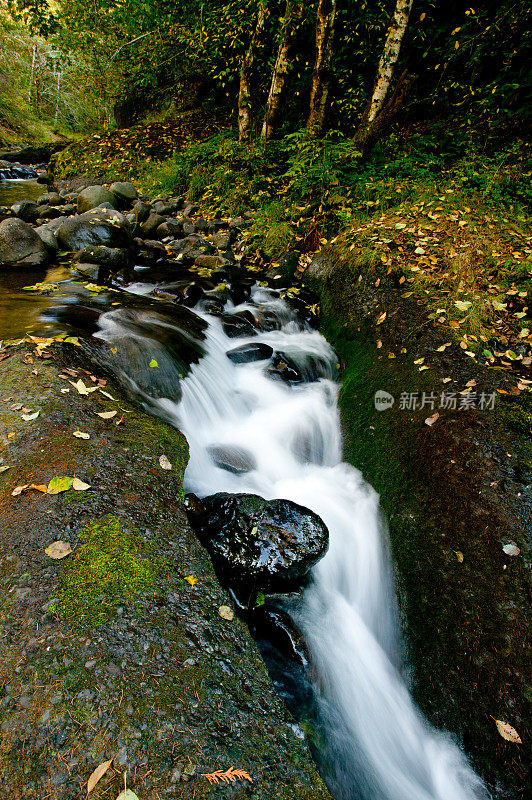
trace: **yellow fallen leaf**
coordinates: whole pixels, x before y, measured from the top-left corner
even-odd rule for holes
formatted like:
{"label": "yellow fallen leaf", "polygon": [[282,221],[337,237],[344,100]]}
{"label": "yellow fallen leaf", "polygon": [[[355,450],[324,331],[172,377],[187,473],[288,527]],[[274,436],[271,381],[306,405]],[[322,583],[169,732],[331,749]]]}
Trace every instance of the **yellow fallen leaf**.
{"label": "yellow fallen leaf", "polygon": [[73,432],[73,436],[80,439],[86,440],[90,439],[90,435],[88,433],[77,430]]}
{"label": "yellow fallen leaf", "polygon": [[110,411],[104,412],[95,412],[100,418],[105,419],[112,419],[118,413],[115,409]]}
{"label": "yellow fallen leaf", "polygon": [[108,770],[112,763],[112,758],[111,760],[101,763],[91,774],[87,783],[87,795],[91,792],[99,781]]}
{"label": "yellow fallen leaf", "polygon": [[461,551],[455,551],[455,554],[459,563],[463,563],[464,559],[464,555],[463,554]]}
{"label": "yellow fallen leaf", "polygon": [[377,319],[376,323],[377,325],[381,324],[385,320],[387,316],[387,312],[383,312]]}
{"label": "yellow fallen leaf", "polygon": [[491,717],[494,721],[496,725],[498,731],[501,737],[510,742],[515,743],[523,743],[517,731],[510,724],[500,720],[498,720],[493,717]]}
{"label": "yellow fallen leaf", "polygon": [[434,424],[440,416],[439,412],[436,412],[435,414],[425,420],[425,424],[429,426],[435,425]]}
{"label": "yellow fallen leaf", "polygon": [[89,484],[84,482],[78,478],[74,478],[72,484],[72,488],[76,491],[85,491],[90,488]]}
{"label": "yellow fallen leaf", "polygon": [[162,469],[166,470],[170,470],[172,469],[172,465],[167,456],[162,454],[159,458],[159,463]]}
{"label": "yellow fallen leaf", "polygon": [[27,483],[26,485],[22,485],[15,487],[11,494],[14,498],[15,497],[19,495],[28,488],[30,487]]}
{"label": "yellow fallen leaf", "polygon": [[234,612],[229,606],[221,605],[218,610],[220,617],[228,621],[232,621],[234,618]]}
{"label": "yellow fallen leaf", "polygon": [[45,549],[45,553],[51,558],[55,560],[60,560],[64,558],[73,552],[71,545],[67,542],[58,540],[54,542]]}
{"label": "yellow fallen leaf", "polygon": [[184,580],[188,582],[191,586],[193,586],[197,583],[199,579],[196,578],[192,575],[187,575],[189,576],[185,576]]}

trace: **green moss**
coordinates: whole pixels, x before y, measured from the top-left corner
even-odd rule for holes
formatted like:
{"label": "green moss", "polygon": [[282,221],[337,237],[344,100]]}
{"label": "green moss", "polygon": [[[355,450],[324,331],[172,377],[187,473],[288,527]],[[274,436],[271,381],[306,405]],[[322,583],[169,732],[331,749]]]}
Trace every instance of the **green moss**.
{"label": "green moss", "polygon": [[81,544],[61,577],[59,597],[53,609],[61,617],[75,624],[101,624],[111,617],[119,602],[131,602],[139,593],[153,590],[164,571],[165,561],[152,555],[153,548],[133,529],[125,529],[116,517],[108,516],[87,526],[80,534]]}

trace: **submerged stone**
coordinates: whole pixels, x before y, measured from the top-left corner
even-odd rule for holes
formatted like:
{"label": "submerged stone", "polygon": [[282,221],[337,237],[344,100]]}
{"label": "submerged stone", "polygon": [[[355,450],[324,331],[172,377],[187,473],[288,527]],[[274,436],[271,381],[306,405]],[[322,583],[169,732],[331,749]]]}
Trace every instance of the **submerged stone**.
{"label": "submerged stone", "polygon": [[234,446],[210,446],[208,451],[215,464],[222,469],[226,470],[235,474],[243,474],[256,469],[256,461],[250,453],[242,448]]}

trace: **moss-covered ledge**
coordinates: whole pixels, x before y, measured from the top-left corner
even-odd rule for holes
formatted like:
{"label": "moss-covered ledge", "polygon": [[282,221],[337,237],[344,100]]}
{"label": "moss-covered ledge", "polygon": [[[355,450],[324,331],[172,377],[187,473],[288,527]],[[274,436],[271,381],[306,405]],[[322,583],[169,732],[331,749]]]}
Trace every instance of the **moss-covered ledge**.
{"label": "moss-covered ledge", "polygon": [[[426,304],[414,296],[404,299],[390,278],[374,273],[375,260],[367,252],[362,260],[340,242],[317,255],[304,280],[321,294],[322,331],[337,351],[343,369],[340,403],[346,457],[379,492],[390,530],[415,700],[434,724],[453,733],[497,796],[513,800],[529,797],[527,747],[505,742],[498,734],[492,717],[511,723],[526,744],[530,737],[528,652],[530,643],[528,563],[530,555],[532,456],[531,438],[532,404],[530,392],[514,393],[515,380],[506,372],[486,369],[464,353],[449,331],[438,329],[427,319]],[[495,410],[440,410],[440,391],[456,392],[459,401],[468,386],[480,394],[496,392]],[[436,393],[436,405],[413,411],[399,407],[401,392]],[[374,400],[376,391],[384,390],[396,398],[393,407],[378,412]],[[521,549],[518,556],[507,555],[502,547],[513,542]],[[425,423],[438,411],[440,415],[431,426]]]}
{"label": "moss-covered ledge", "polygon": [[[100,390],[82,397],[70,383],[56,357],[41,359],[25,345],[7,349],[8,357],[0,363],[0,467],[10,467],[0,472],[0,579],[2,586],[0,656],[0,705],[1,709],[0,776],[3,796],[16,800],[69,800],[84,792],[87,779],[97,765],[112,758],[112,765],[90,796],[115,798],[123,787],[123,771],[128,771],[128,785],[143,800],[203,797],[328,798],[304,743],[271,684],[248,630],[238,619],[222,619],[217,609],[229,603],[214,574],[208,557],[189,528],[183,510],[183,473],[189,456],[186,442],[179,432],[131,407],[109,384]],[[29,488],[13,496],[15,487],[34,484],[43,487],[55,476],[77,477],[92,488],[80,492],[73,488],[55,495]],[[202,774],[233,767],[247,771],[254,782],[211,785]],[[62,560],[52,560],[44,551],[56,539],[69,543],[74,552]],[[87,387],[97,386],[88,373],[79,372]],[[173,467],[164,470],[158,461],[164,454]],[[115,417],[104,419],[96,413],[117,410]],[[75,430],[90,435],[88,439],[73,437]]]}

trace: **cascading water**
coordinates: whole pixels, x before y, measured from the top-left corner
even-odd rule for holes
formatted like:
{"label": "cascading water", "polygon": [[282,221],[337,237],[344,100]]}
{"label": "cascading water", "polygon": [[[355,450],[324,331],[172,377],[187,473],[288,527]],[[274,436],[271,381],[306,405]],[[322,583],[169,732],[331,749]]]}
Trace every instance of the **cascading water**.
{"label": "cascading water", "polygon": [[[488,795],[459,748],[446,736],[432,729],[415,707],[399,671],[400,653],[388,543],[377,496],[357,470],[343,463],[335,377],[335,354],[321,335],[299,323],[284,301],[267,290],[254,288],[249,307],[275,314],[281,328],[251,337],[228,338],[218,318],[199,312],[208,323],[203,356],[182,383],[182,400],[158,399],[159,411],[183,431],[190,445],[190,460],[186,475],[187,489],[203,497],[220,491],[254,493],[269,499],[285,497],[318,513],[329,528],[330,546],[326,556],[314,567],[312,584],[304,590],[297,620],[311,653],[312,677],[322,722],[335,763],[329,779],[333,793],[342,800],[474,800]],[[287,355],[304,370],[307,363],[320,364],[320,379],[294,385],[271,379],[263,361],[235,365],[225,354],[237,345],[260,341]],[[237,475],[214,464],[209,447],[242,448],[252,455],[257,468]],[[109,339],[109,321],[99,335]],[[111,339],[120,335],[115,323]]]}

